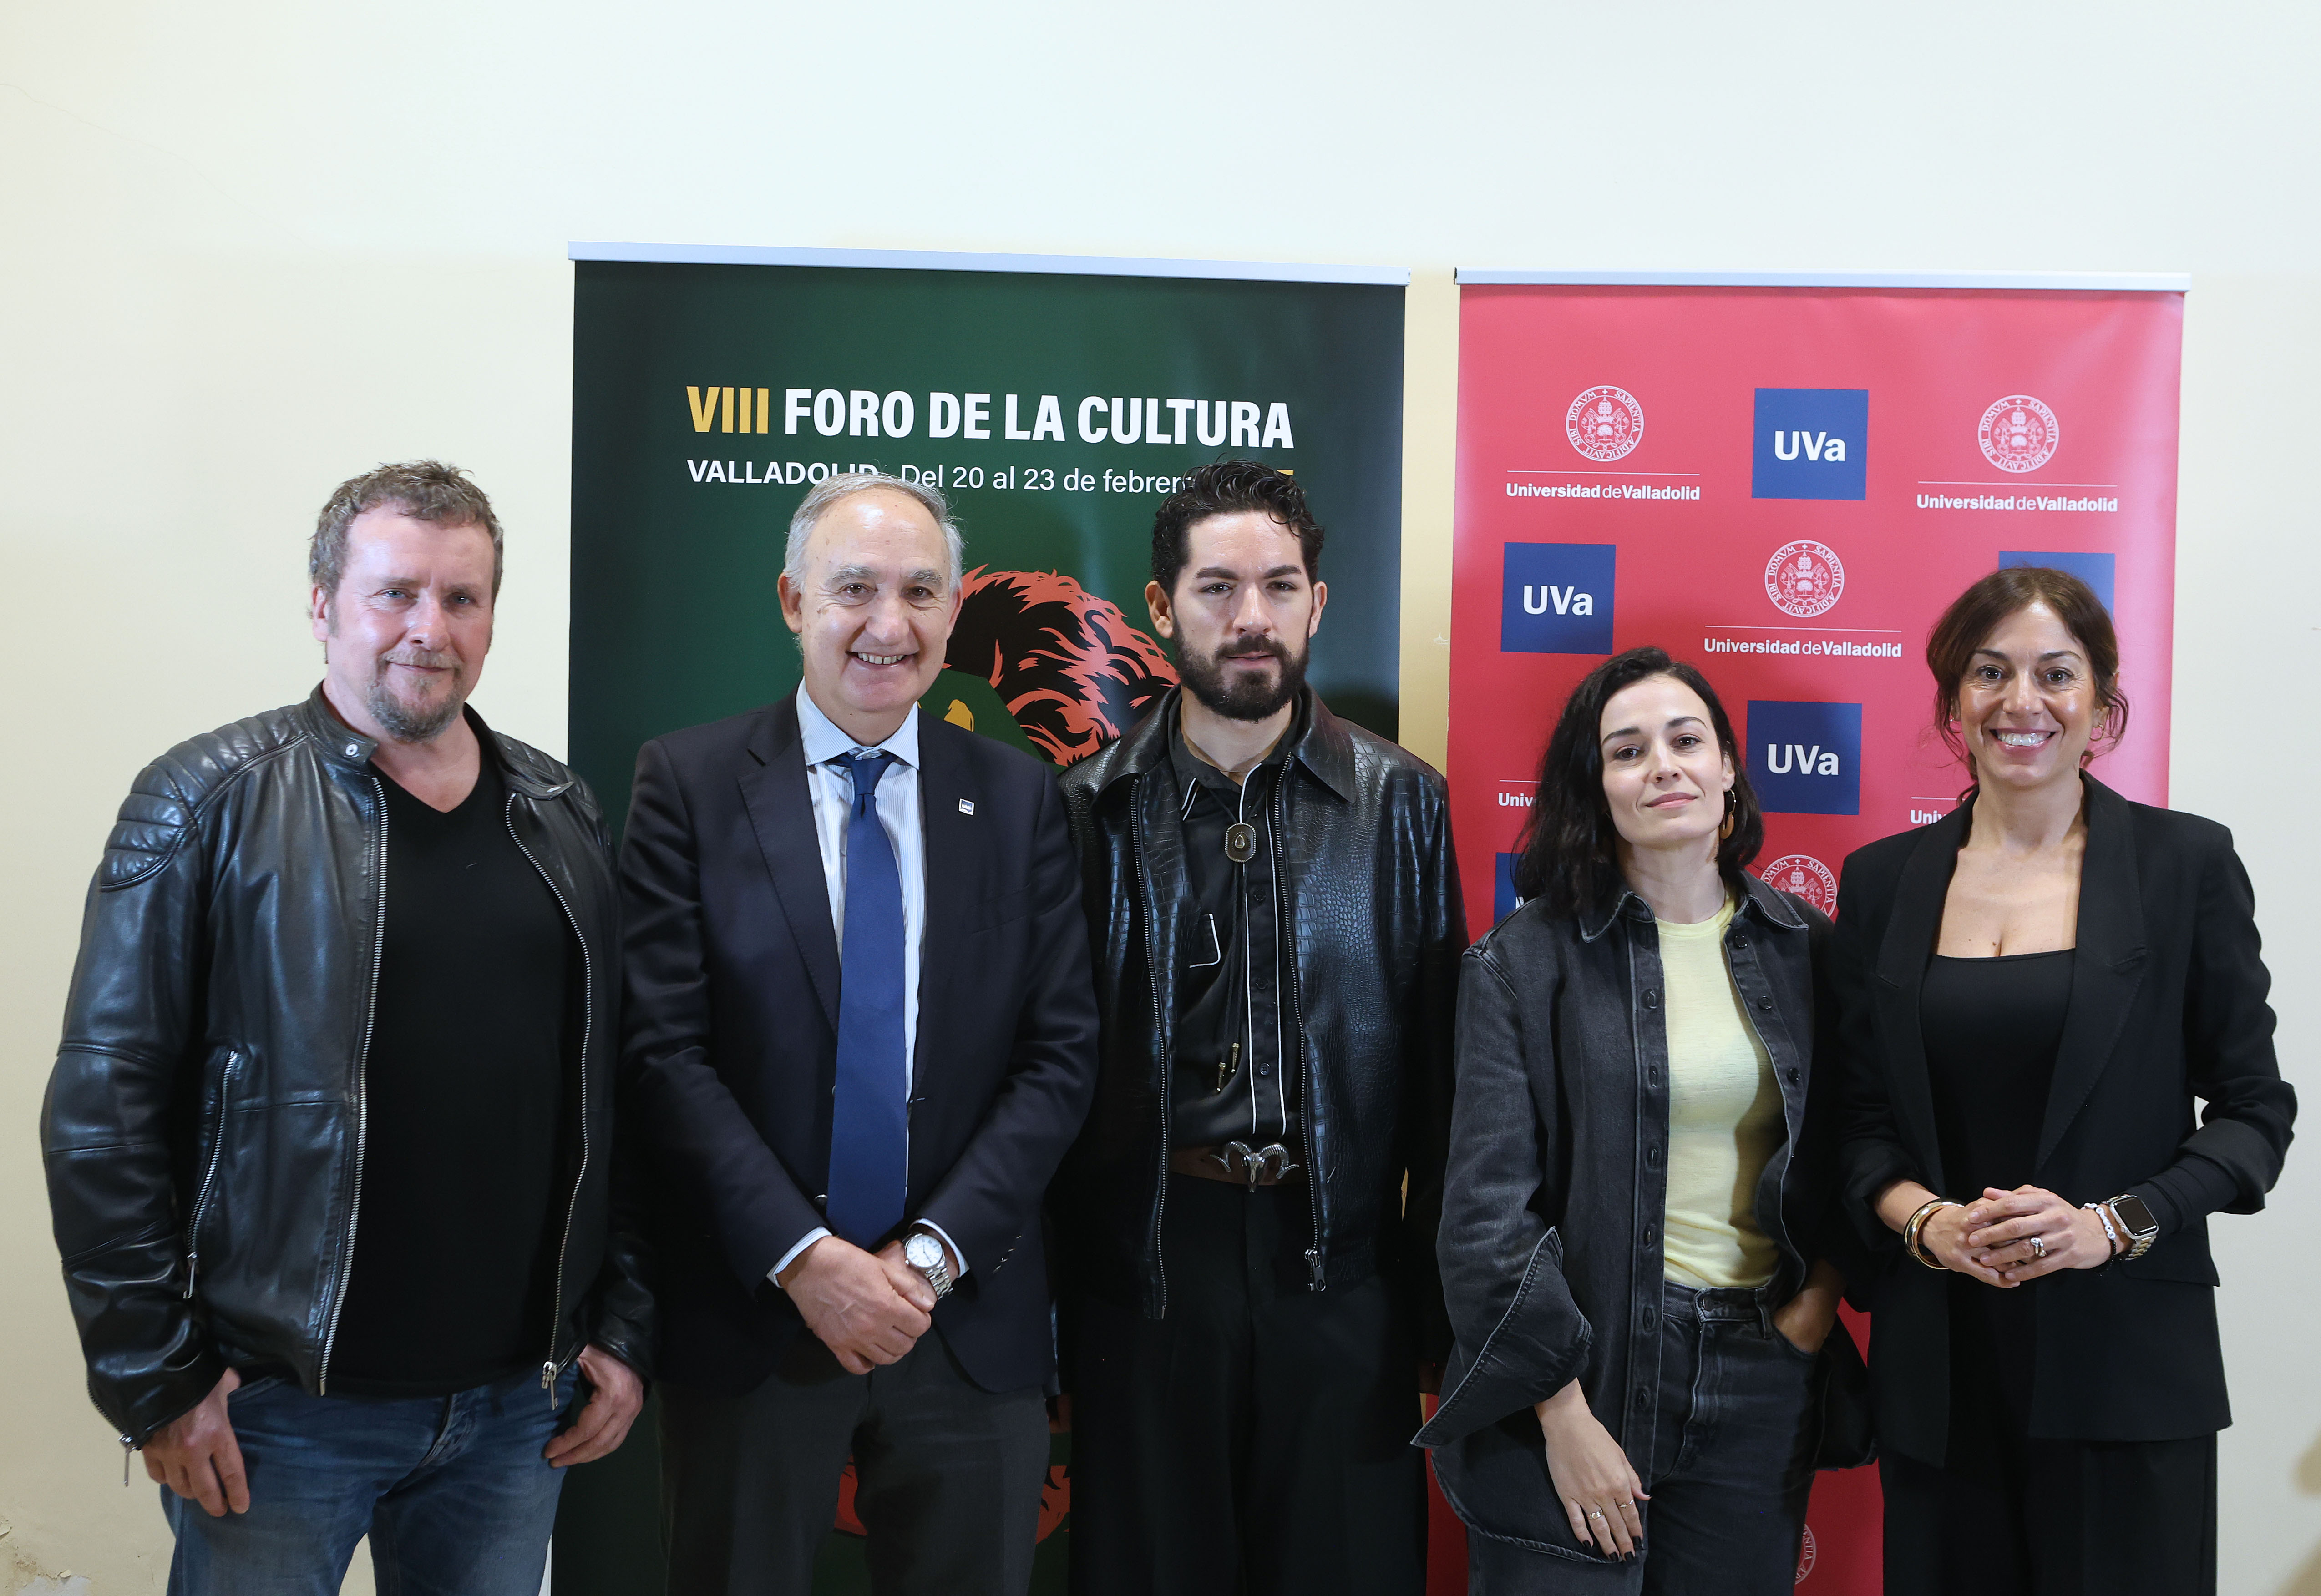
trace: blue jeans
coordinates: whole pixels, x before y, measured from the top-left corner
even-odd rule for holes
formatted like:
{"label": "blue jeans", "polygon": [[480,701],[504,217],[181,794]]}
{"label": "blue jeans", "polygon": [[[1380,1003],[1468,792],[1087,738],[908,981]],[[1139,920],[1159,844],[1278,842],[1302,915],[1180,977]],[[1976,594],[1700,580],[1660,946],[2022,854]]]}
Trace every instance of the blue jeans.
{"label": "blue jeans", "polygon": [[1814,1475],[1816,1373],[1822,1354],[1804,1354],[1772,1327],[1770,1292],[1742,1289],[1699,1290],[1664,1281],[1656,1417],[1643,1485],[1652,1500],[1640,1507],[1645,1532],[1639,1556],[1629,1562],[1543,1555],[1481,1537],[1470,1537],[1470,1592],[1490,1596],[1787,1596],[1794,1588],[1799,1542]]}
{"label": "blue jeans", "polygon": [[177,1541],[168,1588],[170,1596],[337,1596],[358,1543],[369,1535],[378,1596],[538,1596],[563,1474],[541,1455],[551,1437],[570,1420],[578,1365],[560,1376],[552,1400],[532,1374],[442,1397],[385,1400],[314,1396],[281,1374],[259,1378],[229,1395],[229,1413],[247,1468],[250,1510],[216,1519],[163,1486],[160,1499]]}

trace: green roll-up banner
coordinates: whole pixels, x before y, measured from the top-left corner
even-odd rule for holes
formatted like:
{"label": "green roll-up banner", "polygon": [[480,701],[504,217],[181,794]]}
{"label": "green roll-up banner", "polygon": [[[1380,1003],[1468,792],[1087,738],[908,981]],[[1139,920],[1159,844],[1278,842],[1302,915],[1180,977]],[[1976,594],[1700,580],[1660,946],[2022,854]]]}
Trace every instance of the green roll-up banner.
{"label": "green roll-up banner", "polygon": [[[1319,574],[1331,588],[1310,678],[1334,712],[1392,738],[1397,724],[1404,283],[1401,270],[1044,258],[576,244],[569,757],[616,819],[624,812],[636,748],[662,732],[753,709],[796,686],[799,666],[776,599],[788,518],[808,486],[834,472],[870,467],[942,487],[967,536],[967,595],[944,670],[923,708],[1061,765],[1124,730],[1175,677],[1143,604],[1153,512],[1183,472],[1215,458],[1253,458],[1296,473],[1327,534]],[[657,1458],[650,1410],[621,1452],[568,1480],[553,1545],[556,1596],[639,1596],[661,1590]],[[1056,1435],[1034,1590],[1060,1591],[1069,1516],[1069,1435]],[[816,1576],[818,1592],[868,1591],[849,1490]]]}

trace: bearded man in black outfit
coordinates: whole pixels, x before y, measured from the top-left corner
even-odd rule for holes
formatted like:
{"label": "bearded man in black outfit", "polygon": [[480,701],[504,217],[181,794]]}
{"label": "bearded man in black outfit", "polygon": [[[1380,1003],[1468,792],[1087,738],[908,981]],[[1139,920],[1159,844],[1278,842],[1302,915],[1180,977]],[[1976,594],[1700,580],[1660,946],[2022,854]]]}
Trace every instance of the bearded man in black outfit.
{"label": "bearded man in black outfit", "polygon": [[1424,1475],[1410,1440],[1421,1390],[1449,1341],[1433,1254],[1449,1123],[1454,984],[1465,938],[1443,778],[1398,747],[1333,716],[1304,678],[1328,594],[1316,574],[1323,537],[1294,478],[1256,462],[1229,461],[1195,470],[1157,514],[1148,603],[1157,631],[1175,643],[1181,684],[1115,744],[1069,768],[1062,781],[1081,864],[1103,1026],[1097,1103],[1052,1193],[1075,1451],[1071,1584],[1087,1596],[1249,1590],[1278,1596],[1418,1591],[1424,1582]]}

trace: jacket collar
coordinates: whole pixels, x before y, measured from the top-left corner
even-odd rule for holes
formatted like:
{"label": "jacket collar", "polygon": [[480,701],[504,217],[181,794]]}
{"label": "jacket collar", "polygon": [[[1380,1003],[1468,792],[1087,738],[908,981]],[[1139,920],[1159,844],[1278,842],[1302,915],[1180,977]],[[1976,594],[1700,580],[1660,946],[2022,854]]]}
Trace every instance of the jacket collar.
{"label": "jacket collar", "polygon": [[[1807,923],[1782,895],[1745,869],[1739,873],[1743,889],[1734,917],[1749,916],[1768,926],[1783,930],[1806,930]],[[1654,919],[1651,907],[1623,879],[1617,895],[1579,915],[1579,925],[1583,941],[1592,942],[1599,939],[1617,919],[1625,917],[1636,921]]]}
{"label": "jacket collar", "polygon": [[[1344,722],[1331,713],[1310,685],[1302,688],[1304,731],[1294,734],[1291,757],[1341,798],[1352,801],[1356,792],[1353,739]],[[1176,685],[1120,739],[1117,758],[1104,777],[1103,787],[1169,763],[1171,730],[1183,690]]]}
{"label": "jacket collar", "polygon": [[[348,726],[330,705],[320,684],[294,712],[328,764],[351,774],[364,774],[378,747],[377,740]],[[478,739],[484,757],[492,760],[508,788],[537,801],[558,797],[572,785],[573,777],[560,778],[517,755],[521,748],[496,735],[471,704],[464,704],[461,711]]]}

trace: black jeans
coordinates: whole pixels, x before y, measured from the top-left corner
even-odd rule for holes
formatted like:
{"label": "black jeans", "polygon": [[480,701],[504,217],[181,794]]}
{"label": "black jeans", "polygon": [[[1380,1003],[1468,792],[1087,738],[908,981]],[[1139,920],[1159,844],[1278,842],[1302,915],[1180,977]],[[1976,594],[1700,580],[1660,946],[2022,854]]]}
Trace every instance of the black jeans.
{"label": "black jeans", "polygon": [[1072,1302],[1073,1499],[1069,1548],[1070,1588],[1079,1596],[1418,1596],[1424,1586],[1424,1491],[1420,1453],[1407,1443],[1417,1416],[1416,1340],[1388,1281],[1378,1276],[1348,1289],[1312,1292],[1300,1250],[1311,1229],[1303,1182],[1254,1191],[1179,1176],[1170,1181],[1164,1237],[1170,1292],[1168,1319],[1149,1321],[1133,1309],[1083,1297]]}
{"label": "black jeans", "polygon": [[1045,1399],[1039,1387],[991,1394],[971,1382],[933,1330],[900,1360],[860,1376],[848,1374],[816,1337],[800,1332],[768,1380],[741,1397],[703,1394],[667,1382],[660,1387],[664,1522],[670,1591],[697,1596],[785,1596],[812,1589],[815,1560],[835,1519],[843,1466],[851,1451],[857,1469],[856,1510],[866,1532],[870,1585],[877,1596],[1021,1596],[1029,1585],[1049,1450]]}
{"label": "black jeans", "polygon": [[1515,1596],[1554,1592],[1643,1592],[1650,1596],[1787,1596],[1794,1588],[1799,1540],[1813,1479],[1817,1355],[1805,1354],[1773,1328],[1769,1292],[1737,1289],[1701,1290],[1664,1283],[1656,1420],[1643,1483],[1652,1500],[1640,1507],[1645,1533],[1640,1556],[1627,1563],[1539,1551],[1478,1536],[1470,1538],[1470,1596]]}

